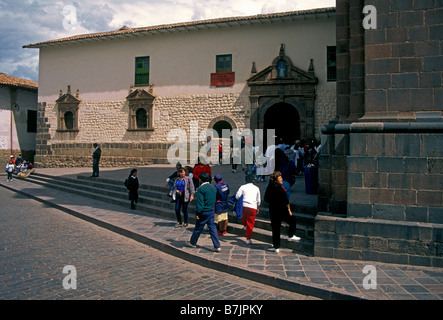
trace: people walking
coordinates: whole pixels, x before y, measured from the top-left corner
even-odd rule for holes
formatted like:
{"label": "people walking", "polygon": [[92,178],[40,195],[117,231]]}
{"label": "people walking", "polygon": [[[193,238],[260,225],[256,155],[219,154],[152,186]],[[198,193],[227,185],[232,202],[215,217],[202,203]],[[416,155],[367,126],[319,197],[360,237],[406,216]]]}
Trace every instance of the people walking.
{"label": "people walking", "polygon": [[91,177],[99,177],[99,164],[101,156],[101,150],[97,143],[94,143],[93,146],[95,148],[92,154],[91,155],[93,159],[93,171]]}
{"label": "people walking", "polygon": [[135,204],[138,203],[138,198],[139,182],[137,176],[137,169],[132,169],[128,178],[127,179],[127,183],[126,185],[128,193],[129,200],[131,201],[131,209],[135,211],[136,207]]}
{"label": "people walking", "polygon": [[256,215],[258,214],[261,201],[260,189],[252,183],[256,174],[254,173],[245,177],[246,183],[239,188],[235,196],[237,200],[243,196],[242,224],[246,227],[245,235],[247,244],[253,244],[251,239],[255,222]]}
{"label": "people walking", "polygon": [[[175,210],[177,221],[175,228],[184,227],[185,229],[188,225],[188,211],[187,211],[189,203],[194,199],[195,189],[192,180],[189,176],[186,176],[186,172],[185,168],[180,167],[178,170],[178,177],[176,178],[170,195],[175,202]],[[183,212],[183,218],[184,222],[182,224],[181,212],[180,214],[181,209]]]}
{"label": "people walking", "polygon": [[220,252],[220,244],[217,232],[217,229],[214,222],[214,216],[215,214],[214,209],[216,202],[216,188],[210,182],[210,177],[206,172],[199,174],[199,177],[201,184],[196,193],[196,221],[192,236],[189,241],[185,241],[187,246],[195,248],[205,225],[208,225],[211,239],[214,247],[213,252]]}
{"label": "people walking", "polygon": [[214,220],[217,225],[218,229],[218,235],[225,235],[227,232],[228,220],[229,202],[228,204],[230,190],[228,184],[224,182],[220,174],[216,174],[214,177],[214,181],[217,182],[215,186],[217,190],[216,197],[215,214],[215,218]]}
{"label": "people walking", "polygon": [[295,235],[296,229],[296,217],[292,214],[288,198],[283,187],[283,179],[280,172],[276,171],[271,174],[269,183],[265,192],[264,201],[269,203],[269,213],[271,221],[272,237],[273,247],[275,252],[279,252],[281,239],[280,238],[280,232],[281,224],[283,221],[289,224],[288,237],[288,241],[298,241],[301,239]]}

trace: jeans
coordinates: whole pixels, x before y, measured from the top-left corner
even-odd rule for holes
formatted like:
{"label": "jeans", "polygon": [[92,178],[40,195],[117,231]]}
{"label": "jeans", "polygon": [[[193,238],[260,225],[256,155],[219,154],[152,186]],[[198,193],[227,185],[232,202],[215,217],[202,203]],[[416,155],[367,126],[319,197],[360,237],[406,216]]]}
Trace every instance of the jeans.
{"label": "jeans", "polygon": [[202,232],[205,225],[207,224],[208,226],[212,242],[213,242],[214,248],[219,248],[220,244],[219,240],[216,226],[214,222],[214,215],[215,215],[214,211],[210,212],[207,212],[197,213],[198,219],[196,221],[195,227],[192,235],[190,241],[191,244],[195,246]]}
{"label": "jeans", "polygon": [[187,210],[189,202],[185,202],[183,196],[177,196],[176,202],[175,205],[175,209],[177,220],[177,222],[182,223],[182,222],[180,211],[182,207],[184,219],[184,223],[188,224],[188,215]]}

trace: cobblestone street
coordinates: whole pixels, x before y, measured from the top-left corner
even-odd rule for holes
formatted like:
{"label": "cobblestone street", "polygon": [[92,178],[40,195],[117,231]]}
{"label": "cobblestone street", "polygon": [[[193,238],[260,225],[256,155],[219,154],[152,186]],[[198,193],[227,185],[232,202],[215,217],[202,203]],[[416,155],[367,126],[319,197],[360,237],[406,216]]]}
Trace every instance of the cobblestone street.
{"label": "cobblestone street", "polygon": [[[302,299],[313,298],[263,285],[223,273],[207,269],[184,261],[122,236],[101,228],[8,190],[3,189],[0,195],[2,205],[0,216],[0,299],[6,300],[39,299],[74,299],[78,300],[111,299],[221,300],[249,300]],[[68,274],[63,274],[63,268],[68,265],[75,266],[77,273],[77,289],[64,290],[62,282]]]}

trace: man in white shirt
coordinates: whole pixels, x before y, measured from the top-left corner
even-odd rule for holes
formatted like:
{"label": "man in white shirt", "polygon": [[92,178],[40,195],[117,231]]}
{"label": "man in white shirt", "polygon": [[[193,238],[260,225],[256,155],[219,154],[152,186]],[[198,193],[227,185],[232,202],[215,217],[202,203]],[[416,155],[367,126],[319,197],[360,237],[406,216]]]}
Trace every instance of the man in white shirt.
{"label": "man in white shirt", "polygon": [[241,186],[238,190],[236,194],[236,200],[243,196],[243,204],[242,223],[246,228],[246,244],[251,244],[252,243],[251,239],[256,216],[258,212],[261,201],[260,189],[251,182],[254,180],[255,173],[252,174],[245,177],[246,184]]}

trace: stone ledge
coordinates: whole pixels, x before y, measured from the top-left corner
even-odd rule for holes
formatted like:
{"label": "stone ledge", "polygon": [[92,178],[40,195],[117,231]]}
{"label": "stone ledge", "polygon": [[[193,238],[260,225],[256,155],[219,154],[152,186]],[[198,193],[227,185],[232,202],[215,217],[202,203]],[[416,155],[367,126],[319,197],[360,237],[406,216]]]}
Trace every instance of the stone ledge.
{"label": "stone ledge", "polygon": [[332,124],[323,126],[321,130],[323,134],[338,134],[361,133],[443,133],[443,122],[360,122],[356,122],[349,124]]}
{"label": "stone ledge", "polygon": [[334,216],[327,213],[319,213],[315,219],[315,236],[314,255],[324,257],[344,259],[370,260],[380,262],[407,264],[439,267],[443,267],[443,224],[413,222],[341,217]]}

